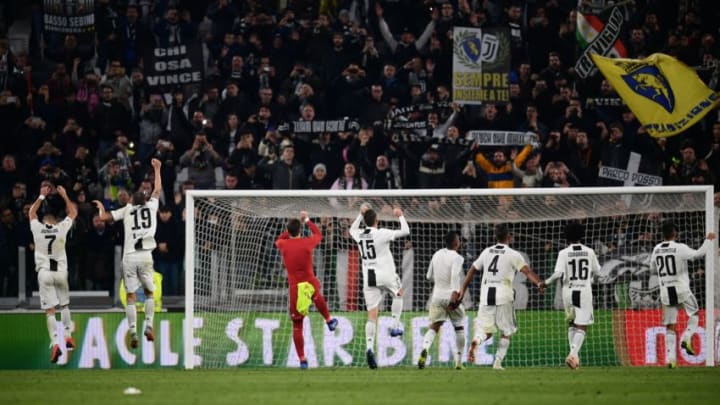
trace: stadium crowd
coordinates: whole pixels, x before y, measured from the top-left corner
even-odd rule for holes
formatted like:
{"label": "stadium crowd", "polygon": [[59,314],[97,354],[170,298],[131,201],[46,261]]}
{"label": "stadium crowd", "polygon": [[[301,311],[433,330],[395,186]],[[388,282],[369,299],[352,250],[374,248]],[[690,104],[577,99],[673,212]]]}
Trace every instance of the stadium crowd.
{"label": "stadium crowd", "polygon": [[[651,138],[601,75],[580,81],[574,71],[576,44],[576,0],[503,1],[499,0],[289,0],[285,1],[233,0],[95,0],[95,43],[87,44],[74,36],[42,33],[42,2],[7,2],[0,6],[0,156],[0,296],[17,296],[18,246],[27,246],[28,264],[33,262],[28,210],[42,183],[66,187],[80,214],[67,245],[72,288],[113,290],[113,246],[121,244],[120,229],[102,221],[90,201],[100,199],[108,210],[126,205],[135,189],[152,189],[151,157],[162,161],[163,190],[157,232],[156,267],[167,278],[166,295],[181,292],[185,189],[369,189],[467,187],[556,187],[619,186],[623,183],[598,178],[599,165],[626,169],[631,151],[642,155],[639,172],[663,177],[663,184],[711,184],[720,192],[720,119],[716,110],[681,136]],[[658,51],[672,55],[693,67],[709,82],[719,60],[717,6],[713,1],[681,2],[698,8],[665,7],[660,0],[637,0],[626,42],[630,57],[642,57]],[[462,105],[452,102],[452,27],[511,27],[510,104]],[[150,48],[187,44],[202,42],[204,74],[202,82],[155,92],[144,76],[143,57]],[[469,130],[528,131],[538,135],[537,143],[515,147],[484,147],[465,138]],[[346,123],[342,131],[292,132],[295,122],[334,120]],[[42,209],[62,211],[64,202],[53,192]],[[392,128],[395,120],[426,123],[411,130]],[[25,29],[29,41],[14,41],[13,33]]]}

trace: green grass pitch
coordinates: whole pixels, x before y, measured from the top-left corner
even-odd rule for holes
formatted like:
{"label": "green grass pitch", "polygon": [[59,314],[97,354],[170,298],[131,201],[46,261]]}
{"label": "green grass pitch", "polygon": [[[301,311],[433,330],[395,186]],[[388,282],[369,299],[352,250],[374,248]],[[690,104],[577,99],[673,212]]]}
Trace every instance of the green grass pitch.
{"label": "green grass pitch", "polygon": [[[103,404],[198,404],[239,403],[256,405],[281,403],[294,404],[471,404],[595,404],[717,404],[720,397],[720,368],[684,368],[672,370],[657,368],[585,368],[575,371],[564,368],[509,368],[504,371],[494,371],[485,367],[471,367],[461,371],[430,367],[424,370],[412,368],[382,368],[378,370],[350,368],[298,370],[292,369],[178,370],[62,370],[40,371],[0,371],[0,403],[7,404]],[[131,386],[139,388],[143,393],[133,396],[123,395],[123,389]]]}

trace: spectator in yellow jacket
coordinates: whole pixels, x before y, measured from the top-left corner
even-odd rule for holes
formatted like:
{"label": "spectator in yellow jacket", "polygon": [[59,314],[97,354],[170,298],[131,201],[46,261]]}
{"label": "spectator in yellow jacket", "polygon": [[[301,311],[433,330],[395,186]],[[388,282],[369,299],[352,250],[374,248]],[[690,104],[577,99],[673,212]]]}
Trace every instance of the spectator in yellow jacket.
{"label": "spectator in yellow jacket", "polygon": [[[508,159],[504,150],[500,148],[494,151],[492,161],[488,160],[482,152],[476,154],[475,161],[487,175],[487,184],[488,188],[514,188],[514,179],[512,169],[512,160]],[[529,156],[533,149],[533,145],[527,144],[515,158],[514,162],[519,167],[523,165],[525,161]]]}

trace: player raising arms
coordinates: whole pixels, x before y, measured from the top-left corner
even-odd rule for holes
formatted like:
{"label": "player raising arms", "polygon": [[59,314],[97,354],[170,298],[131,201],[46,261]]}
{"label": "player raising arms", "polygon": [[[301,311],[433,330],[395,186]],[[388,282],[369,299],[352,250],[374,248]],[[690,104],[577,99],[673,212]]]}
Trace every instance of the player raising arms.
{"label": "player raising arms", "polygon": [[[299,219],[293,218],[288,221],[286,230],[280,234],[275,243],[281,254],[287,272],[290,294],[289,306],[293,328],[293,338],[301,369],[308,369],[308,364],[304,352],[303,319],[309,312],[310,306],[312,302],[323,316],[330,331],[334,331],[338,323],[336,318],[331,319],[326,301],[321,292],[321,286],[313,271],[313,250],[321,242],[322,234],[318,227],[310,220],[306,211],[301,211]],[[302,223],[306,223],[313,235],[307,237],[301,237]]]}
{"label": "player raising arms", "polygon": [[[397,273],[394,259],[390,250],[390,242],[396,239],[410,234],[409,226],[400,208],[394,208],[393,213],[399,220],[401,228],[397,231],[378,227],[378,220],[376,212],[370,208],[367,204],[363,204],[360,209],[360,213],[349,229],[350,236],[358,243],[360,251],[364,283],[363,292],[368,313],[368,320],[366,324],[366,354],[368,365],[371,369],[377,368],[374,353],[374,346],[379,306],[383,299],[386,292],[392,295],[391,311],[394,325],[390,332],[391,337],[402,336],[403,332],[400,321],[403,305],[401,280]],[[360,229],[360,221],[365,221],[366,229]]]}
{"label": "player raising arms", "polygon": [[585,228],[581,223],[573,222],[566,225],[565,232],[569,246],[559,252],[554,272],[549,278],[540,285],[541,289],[561,278],[563,289],[562,294],[566,317],[569,323],[568,330],[568,337],[570,348],[570,352],[565,361],[570,368],[575,369],[579,367],[579,353],[585,338],[587,325],[593,325],[592,288],[591,284],[594,277],[601,269],[594,250],[580,243],[585,233]]}
{"label": "player raising arms", "polygon": [[429,306],[429,317],[431,324],[423,339],[422,350],[418,362],[418,368],[423,369],[426,363],[428,352],[441,326],[446,320],[450,320],[455,330],[456,340],[455,369],[463,369],[462,356],[465,346],[465,334],[464,327],[465,311],[462,304],[454,302],[461,287],[461,283],[464,278],[463,267],[464,258],[458,253],[461,243],[459,235],[456,231],[449,231],[445,237],[445,247],[435,252],[431,260],[426,277],[434,282],[434,285]]}
{"label": "player raising arms", "polygon": [[40,206],[50,191],[49,186],[42,186],[38,198],[34,201],[29,210],[30,225],[35,247],[34,255],[38,280],[41,309],[45,310],[47,327],[51,341],[51,362],[56,364],[63,351],[57,343],[57,326],[55,314],[55,307],[59,305],[61,309],[61,320],[64,327],[64,333],[65,349],[74,351],[75,345],[71,335],[71,327],[72,323],[69,304],[68,265],[65,247],[67,235],[77,215],[77,210],[75,206],[70,200],[65,189],[61,186],[57,187],[58,194],[62,197],[66,205],[67,215],[59,224],[55,215],[47,212],[43,215],[42,224],[38,219],[37,212]]}
{"label": "player raising arms", "polygon": [[468,362],[474,363],[476,350],[478,345],[488,339],[499,329],[501,336],[495,356],[493,368],[497,370],[503,370],[502,363],[509,347],[511,336],[516,332],[515,317],[513,306],[514,296],[512,284],[516,272],[523,272],[533,284],[539,287],[541,282],[538,277],[530,268],[520,253],[507,246],[512,240],[512,236],[506,224],[498,224],[495,229],[495,235],[498,243],[483,250],[479,257],[472,265],[468,272],[459,295],[457,302],[461,302],[466,291],[476,272],[483,270],[481,293],[478,315],[478,325],[468,353]]}
{"label": "player raising arms", "polygon": [[687,261],[702,257],[711,250],[712,241],[717,236],[713,233],[708,233],[705,241],[699,249],[695,250],[682,243],[676,242],[677,228],[672,221],[667,221],[662,224],[662,232],[664,241],[655,246],[650,258],[650,272],[657,272],[660,284],[660,293],[663,311],[663,323],[666,327],[666,361],[669,368],[676,368],[676,354],[677,344],[675,328],[678,314],[678,307],[684,308],[689,318],[684,334],[685,338],[680,345],[689,355],[694,355],[691,338],[698,326],[699,321],[697,300],[690,289]]}
{"label": "player raising arms", "polygon": [[155,289],[153,278],[154,269],[152,253],[156,246],[156,242],[154,238],[157,226],[158,199],[162,191],[161,172],[161,161],[153,158],[151,162],[154,170],[154,188],[149,199],[145,191],[140,190],[133,193],[131,203],[108,214],[100,201],[94,201],[98,209],[100,218],[106,221],[123,221],[124,235],[123,255],[122,266],[124,282],[127,294],[126,314],[130,332],[130,344],[133,349],[138,347],[137,325],[136,290],[142,285],[145,295],[145,325],[144,334],[147,340],[152,342],[155,338],[153,329],[154,307],[153,293]]}

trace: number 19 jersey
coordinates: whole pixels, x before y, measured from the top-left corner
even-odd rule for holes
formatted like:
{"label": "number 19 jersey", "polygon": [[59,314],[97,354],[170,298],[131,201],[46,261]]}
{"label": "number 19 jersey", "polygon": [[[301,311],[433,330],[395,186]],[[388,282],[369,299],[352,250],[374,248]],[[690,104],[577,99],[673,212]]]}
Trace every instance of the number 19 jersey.
{"label": "number 19 jersey", "polygon": [[119,209],[111,211],[112,216],[115,221],[122,220],[124,229],[124,245],[123,250],[124,254],[132,253],[140,251],[152,251],[156,246],[155,236],[157,225],[157,215],[159,204],[157,198],[151,198],[143,205],[138,206],[129,204]]}
{"label": "number 19 jersey", "polygon": [[500,305],[511,303],[514,299],[512,284],[515,274],[527,265],[521,254],[508,246],[503,244],[497,244],[491,247],[486,248],[472,266],[478,270],[483,270],[480,305]]}

